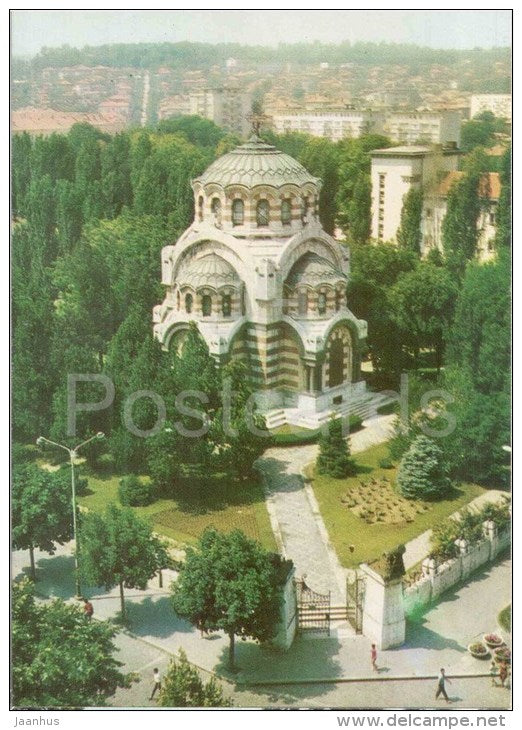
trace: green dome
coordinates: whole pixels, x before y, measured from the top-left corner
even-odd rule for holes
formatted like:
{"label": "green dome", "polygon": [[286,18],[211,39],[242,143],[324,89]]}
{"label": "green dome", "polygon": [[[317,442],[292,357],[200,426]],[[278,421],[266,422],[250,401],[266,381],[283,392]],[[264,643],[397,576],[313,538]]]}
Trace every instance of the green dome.
{"label": "green dome", "polygon": [[277,188],[287,184],[294,184],[300,186],[309,183],[320,185],[320,180],[314,177],[296,160],[290,156],[278,150],[273,146],[264,142],[258,137],[254,135],[244,144],[216,160],[203,174],[194,181],[200,183],[204,186],[213,183],[225,187],[231,185],[241,185],[251,188],[260,185],[269,185]]}
{"label": "green dome", "polygon": [[286,282],[289,286],[294,287],[300,284],[315,286],[322,284],[328,283],[332,284],[346,279],[342,272],[336,269],[334,265],[326,259],[314,253],[308,253],[301,257],[293,266],[287,278]]}
{"label": "green dome", "polygon": [[227,285],[238,286],[240,282],[239,276],[232,266],[220,256],[212,253],[199,258],[191,258],[183,263],[180,267],[176,276],[176,282],[179,287],[190,286],[195,289],[206,286],[210,287],[217,288]]}

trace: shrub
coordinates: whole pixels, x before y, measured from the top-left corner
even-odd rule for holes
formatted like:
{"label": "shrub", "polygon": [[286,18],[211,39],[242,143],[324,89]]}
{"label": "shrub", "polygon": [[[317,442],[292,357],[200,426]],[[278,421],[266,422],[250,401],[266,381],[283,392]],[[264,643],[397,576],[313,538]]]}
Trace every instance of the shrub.
{"label": "shrub", "polygon": [[433,499],[440,498],[447,493],[451,485],[445,464],[442,450],[431,440],[422,435],[416,438],[401,460],[397,475],[397,485],[401,494],[408,499]]}
{"label": "shrub", "polygon": [[379,467],[383,469],[389,469],[393,468],[394,465],[392,461],[389,457],[384,457],[386,458],[382,458],[379,462]]}
{"label": "shrub", "polygon": [[459,529],[457,521],[453,519],[446,519],[434,527],[430,540],[432,548],[431,555],[443,562],[458,555],[458,549],[454,541],[459,537]]}
{"label": "shrub", "polygon": [[503,501],[494,503],[492,502],[487,503],[480,509],[479,514],[481,521],[490,520],[496,523],[499,530],[503,529],[511,523],[511,516],[509,508],[509,501],[505,496]]}
{"label": "shrub", "polygon": [[321,435],[319,442],[319,453],[316,464],[318,473],[330,476],[336,478],[344,478],[355,473],[355,465],[353,461],[350,457],[350,452],[347,439],[343,435],[343,425],[341,419],[329,421],[327,433]]}
{"label": "shrub", "polygon": [[121,478],[118,488],[118,496],[121,504],[127,506],[145,506],[152,503],[156,498],[156,490],[153,484],[149,482],[145,482],[134,475]]}

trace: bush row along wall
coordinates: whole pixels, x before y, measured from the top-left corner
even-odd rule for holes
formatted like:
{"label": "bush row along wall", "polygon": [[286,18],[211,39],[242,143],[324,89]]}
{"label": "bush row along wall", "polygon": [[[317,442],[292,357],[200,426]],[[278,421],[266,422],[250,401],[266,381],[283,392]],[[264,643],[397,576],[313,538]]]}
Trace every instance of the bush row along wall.
{"label": "bush row along wall", "polygon": [[459,583],[466,581],[469,576],[483,565],[494,560],[497,556],[509,546],[511,541],[511,531],[509,527],[499,532],[494,522],[488,521],[484,523],[484,539],[471,546],[463,540],[457,541],[461,554],[457,557],[437,565],[436,561],[430,558],[425,559],[422,564],[423,576],[415,583],[405,589],[403,595],[405,615],[416,613],[438,599],[445,592]]}

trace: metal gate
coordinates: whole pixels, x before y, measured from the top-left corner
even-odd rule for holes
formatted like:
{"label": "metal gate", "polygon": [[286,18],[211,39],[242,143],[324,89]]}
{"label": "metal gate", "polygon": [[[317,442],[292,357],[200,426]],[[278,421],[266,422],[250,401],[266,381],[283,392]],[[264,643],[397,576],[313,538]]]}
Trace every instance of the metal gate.
{"label": "metal gate", "polygon": [[362,634],[362,625],[365,588],[365,580],[356,570],[347,577],[347,618],[357,634]]}
{"label": "metal gate", "polygon": [[323,594],[317,592],[308,587],[303,579],[296,581],[297,605],[297,626],[299,632],[311,631],[318,632],[324,632],[330,635],[330,613],[331,599],[330,592]]}

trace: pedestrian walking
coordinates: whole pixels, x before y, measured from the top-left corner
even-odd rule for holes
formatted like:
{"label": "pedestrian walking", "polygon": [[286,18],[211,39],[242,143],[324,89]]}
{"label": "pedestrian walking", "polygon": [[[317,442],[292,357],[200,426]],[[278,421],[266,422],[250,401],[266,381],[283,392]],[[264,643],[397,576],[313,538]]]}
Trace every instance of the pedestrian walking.
{"label": "pedestrian walking", "polygon": [[90,621],[92,618],[94,611],[93,605],[92,604],[87,598],[83,598],[84,603],[84,607],[83,608],[85,617]]}
{"label": "pedestrian walking", "polygon": [[501,687],[505,687],[505,683],[508,675],[508,666],[506,662],[501,662],[499,668],[499,673],[500,685]]}
{"label": "pedestrian walking", "polygon": [[151,695],[149,699],[151,700],[153,699],[156,692],[157,691],[161,691],[161,675],[158,668],[154,668],[153,673],[154,682],[154,686]]}
{"label": "pedestrian walking", "polygon": [[437,688],[436,692],[435,699],[438,699],[439,695],[441,695],[445,698],[447,703],[451,702],[450,701],[446,692],[445,685],[446,681],[451,683],[449,679],[446,677],[444,668],[441,668],[440,671],[437,682]]}
{"label": "pedestrian walking", "polygon": [[378,671],[378,668],[376,663],[377,659],[377,652],[376,645],[372,643],[371,648],[371,662],[372,668],[374,671]]}

